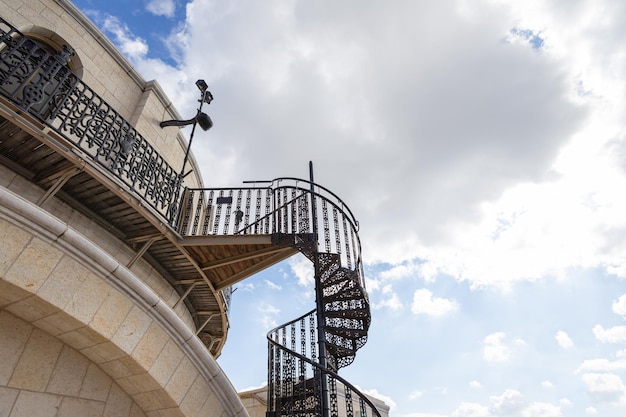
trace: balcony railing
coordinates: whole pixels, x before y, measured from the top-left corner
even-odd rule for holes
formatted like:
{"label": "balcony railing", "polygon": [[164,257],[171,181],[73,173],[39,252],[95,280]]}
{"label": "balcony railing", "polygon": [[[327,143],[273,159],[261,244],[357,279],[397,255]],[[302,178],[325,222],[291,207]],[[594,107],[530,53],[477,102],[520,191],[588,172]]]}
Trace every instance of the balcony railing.
{"label": "balcony railing", "polygon": [[[291,178],[279,178],[271,181],[258,182],[259,186],[236,188],[223,188],[185,189],[182,196],[178,232],[184,236],[261,235],[292,235],[304,242],[313,242],[320,246],[315,249],[321,252],[338,254],[342,266],[349,269],[361,268],[361,248],[358,233],[358,223],[350,210],[339,197],[326,188],[303,179]],[[318,236],[313,236],[314,229],[318,231]],[[315,228],[313,222],[318,223]]]}
{"label": "balcony railing", "polygon": [[68,63],[74,52],[68,47],[55,52],[45,45],[24,35],[0,17],[0,94],[20,108],[44,123],[79,149],[84,155],[106,169],[164,219],[166,223],[172,225],[177,217],[179,196],[181,192],[182,178],[145,138],[136,131],[128,122],[91,88],[80,80],[68,67]]}

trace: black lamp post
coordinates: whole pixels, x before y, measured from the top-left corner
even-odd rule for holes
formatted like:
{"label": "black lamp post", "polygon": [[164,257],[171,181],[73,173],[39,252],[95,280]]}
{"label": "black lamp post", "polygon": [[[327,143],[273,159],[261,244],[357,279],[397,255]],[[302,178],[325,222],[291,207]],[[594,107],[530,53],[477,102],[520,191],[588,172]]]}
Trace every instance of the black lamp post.
{"label": "black lamp post", "polygon": [[213,99],[213,97],[210,91],[208,91],[208,86],[204,80],[202,79],[196,81],[196,85],[201,92],[201,98],[198,100],[200,104],[196,116],[191,119],[185,120],[169,120],[160,122],[160,127],[163,128],[169,126],[174,126],[181,127],[193,124],[187,149],[185,155],[180,175],[181,179],[185,177],[192,171],[184,172],[194,135],[196,127],[199,124],[201,128],[205,131],[209,130],[213,125],[213,123],[209,116],[201,111],[204,103],[210,104]]}

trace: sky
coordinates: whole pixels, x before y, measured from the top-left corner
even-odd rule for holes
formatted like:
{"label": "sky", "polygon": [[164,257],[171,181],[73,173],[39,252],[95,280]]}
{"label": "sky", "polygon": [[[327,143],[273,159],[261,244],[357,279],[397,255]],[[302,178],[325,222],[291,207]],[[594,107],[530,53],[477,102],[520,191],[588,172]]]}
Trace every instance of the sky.
{"label": "sky", "polygon": [[[192,147],[207,186],[239,186],[243,180],[265,180],[283,176],[308,178],[308,161],[313,161],[316,181],[340,195],[358,219],[373,319],[368,341],[342,375],[367,392],[388,402],[393,417],[609,417],[626,415],[626,29],[626,2],[619,0],[398,0],[394,1],[212,0],[78,0],[74,2],[118,47],[148,81],[156,78],[184,118],[194,116],[198,96],[194,81],[205,78],[215,99],[206,109],[215,125],[195,138]],[[232,302],[229,338],[218,361],[238,390],[261,386],[266,380],[266,331],[314,307],[312,268],[308,261],[296,256],[238,284]]]}

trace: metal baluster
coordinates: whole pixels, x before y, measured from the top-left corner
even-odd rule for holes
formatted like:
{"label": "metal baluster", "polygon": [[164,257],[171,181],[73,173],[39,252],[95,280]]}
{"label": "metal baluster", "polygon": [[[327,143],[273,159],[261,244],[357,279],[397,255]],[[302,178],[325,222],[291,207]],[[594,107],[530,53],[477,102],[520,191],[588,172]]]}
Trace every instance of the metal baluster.
{"label": "metal baluster", "polygon": [[274,357],[274,352],[275,346],[268,340],[268,386],[267,399],[268,409],[267,407],[268,414],[275,410],[275,402],[276,400],[274,391],[276,382],[275,380]]}
{"label": "metal baluster", "polygon": [[298,212],[297,207],[298,205],[296,201],[297,193],[297,189],[296,191],[297,183],[295,187],[291,189],[291,202],[289,205],[291,208],[291,233],[300,233],[300,230],[298,230]]}
{"label": "metal baluster", "polygon": [[[222,204],[217,204],[216,202],[216,210],[214,221],[213,234],[217,236],[219,229],[219,225],[221,218]],[[224,190],[219,190],[219,195],[217,199],[217,202],[219,202],[220,197],[223,197]]]}
{"label": "metal baluster", "polygon": [[181,224],[180,232],[183,236],[187,234],[188,227],[192,209],[193,205],[193,200],[194,190],[188,190],[185,196],[186,201],[186,205],[184,215]]}
{"label": "metal baluster", "polygon": [[271,233],[270,222],[270,218],[269,214],[271,213],[271,197],[269,191],[266,195],[265,209],[265,213],[262,213],[266,216],[265,221],[265,226],[264,230],[261,230],[261,233]]}
{"label": "metal baluster", "polygon": [[346,417],[354,417],[352,393],[351,389],[347,386],[344,385],[345,397],[346,413]]}
{"label": "metal baluster", "polygon": [[352,263],[351,259],[352,259],[350,247],[349,233],[348,224],[345,213],[342,215],[344,234],[345,245],[346,251],[346,255],[347,263],[346,265],[348,269],[351,269]]}
{"label": "metal baluster", "polygon": [[213,191],[210,191],[209,195],[211,196],[206,200],[206,207],[204,211],[204,218],[202,224],[201,234],[202,236],[206,236],[208,235],[211,219],[213,209],[212,202]]}
{"label": "metal baluster", "polygon": [[300,222],[299,223],[299,233],[308,233],[312,231],[310,231],[309,212],[309,208],[308,206],[309,202],[307,196],[305,192],[301,190],[298,199],[298,206],[300,214],[299,217]]}
{"label": "metal baluster", "polygon": [[244,218],[244,228],[245,232],[243,233],[249,233],[248,229],[250,216],[252,190],[248,189],[246,192],[246,200]]}
{"label": "metal baluster", "polygon": [[233,190],[229,190],[228,196],[231,198],[227,201],[229,201],[226,206],[226,211],[224,225],[223,234],[226,235],[230,233],[229,227],[231,215],[232,203],[232,198]]}
{"label": "metal baluster", "polygon": [[[282,363],[281,382],[283,387],[282,392],[283,398],[288,398],[289,394],[289,383],[288,379],[289,367],[289,353],[282,351]],[[282,346],[285,347],[287,346],[287,342],[286,338],[287,336],[287,332],[284,326],[281,330]],[[287,406],[287,410],[291,411],[291,402],[288,402]]]}
{"label": "metal baluster", "polygon": [[363,398],[364,397],[359,396],[359,402],[360,412],[359,417],[367,417],[368,413],[367,414],[367,409],[368,409]]}
{"label": "metal baluster", "polygon": [[[289,352],[289,375],[288,377],[290,385],[290,393],[294,407],[297,412],[297,397],[295,376],[296,374],[296,364],[295,357]],[[292,323],[290,327],[290,342],[291,352],[296,352],[296,324]]]}
{"label": "metal baluster", "polygon": [[[307,356],[306,333],[306,324],[304,316],[300,321],[300,352],[302,356]],[[306,370],[304,361],[300,360],[299,377],[300,382],[304,383],[306,376]]]}
{"label": "metal baluster", "polygon": [[322,219],[323,223],[325,248],[326,253],[331,253],[330,240],[330,230],[328,212],[328,207],[326,199],[322,199]]}
{"label": "metal baluster", "polygon": [[201,215],[204,199],[204,190],[201,190],[199,194],[197,203],[195,211],[193,226],[191,235],[195,236],[197,233],[199,223]]}
{"label": "metal baluster", "polygon": [[234,233],[238,233],[240,229],[240,224],[242,223],[243,217],[243,212],[241,209],[242,198],[243,190],[239,189],[237,193],[237,199],[235,211],[235,216]]}
{"label": "metal baluster", "polygon": [[254,232],[255,234],[259,233],[259,220],[261,216],[261,209],[262,195],[262,191],[261,189],[257,189],[256,209],[255,214],[255,219]]}
{"label": "metal baluster", "polygon": [[333,206],[333,223],[335,239],[335,249],[340,258],[341,258],[342,249],[341,246],[341,242],[340,229],[338,217],[338,212],[337,208]]}
{"label": "metal baluster", "polygon": [[338,406],[337,389],[336,378],[329,376],[328,379],[328,383],[329,387],[328,388],[330,400],[330,417],[338,417]]}
{"label": "metal baluster", "polygon": [[282,194],[283,194],[284,207],[281,208],[281,212],[285,213],[284,214],[283,221],[283,232],[285,233],[289,233],[289,225],[290,217],[288,201],[289,197],[288,196],[288,192],[286,188],[283,188]]}
{"label": "metal baluster", "polygon": [[[280,227],[282,223],[282,215],[283,217],[282,209],[280,209],[282,206],[282,195],[280,191],[279,191],[277,192],[276,193],[276,205],[278,209],[276,211],[276,219],[275,223],[277,227]],[[281,231],[282,230],[277,230],[274,232],[280,233]]]}

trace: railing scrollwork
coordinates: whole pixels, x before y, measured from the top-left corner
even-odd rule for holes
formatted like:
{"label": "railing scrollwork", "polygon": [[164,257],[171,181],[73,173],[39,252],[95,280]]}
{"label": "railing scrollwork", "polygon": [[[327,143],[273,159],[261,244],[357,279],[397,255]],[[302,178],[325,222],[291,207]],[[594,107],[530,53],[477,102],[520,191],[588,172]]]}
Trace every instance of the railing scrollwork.
{"label": "railing scrollwork", "polygon": [[47,125],[83,152],[84,155],[106,169],[165,219],[167,223],[173,225],[177,216],[182,180],[179,174],[133,126],[126,120],[91,88],[80,80],[67,65],[74,51],[66,45],[59,51],[54,51],[46,45],[24,35],[0,17],[0,94],[28,113]]}

